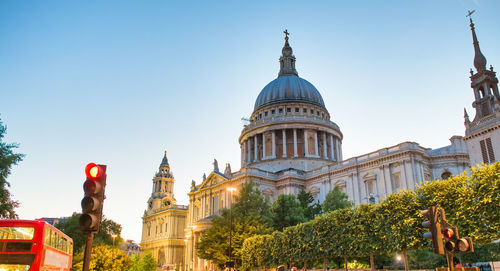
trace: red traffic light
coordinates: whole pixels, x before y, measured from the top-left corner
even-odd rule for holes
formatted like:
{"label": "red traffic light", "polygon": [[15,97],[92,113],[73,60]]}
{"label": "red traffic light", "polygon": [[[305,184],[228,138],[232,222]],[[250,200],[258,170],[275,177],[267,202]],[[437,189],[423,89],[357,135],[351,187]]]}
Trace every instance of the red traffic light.
{"label": "red traffic light", "polygon": [[445,239],[447,240],[451,239],[454,235],[454,233],[453,229],[449,228],[444,228],[442,231],[442,233]]}
{"label": "red traffic light", "polygon": [[104,170],[100,167],[102,166],[97,165],[94,163],[88,163],[85,169],[85,173],[87,177],[87,178],[94,179],[101,177],[104,172]]}

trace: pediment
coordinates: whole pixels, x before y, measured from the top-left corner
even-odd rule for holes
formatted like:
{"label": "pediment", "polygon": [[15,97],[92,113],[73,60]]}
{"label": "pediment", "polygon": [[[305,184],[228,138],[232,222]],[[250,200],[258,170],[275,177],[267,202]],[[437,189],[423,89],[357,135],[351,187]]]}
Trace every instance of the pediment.
{"label": "pediment", "polygon": [[369,172],[365,174],[362,178],[364,181],[375,180],[376,180],[377,176],[376,174]]}
{"label": "pediment", "polygon": [[202,183],[198,186],[198,190],[214,186],[222,182],[229,180],[228,178],[221,174],[217,172],[211,172],[207,177],[203,183]]}

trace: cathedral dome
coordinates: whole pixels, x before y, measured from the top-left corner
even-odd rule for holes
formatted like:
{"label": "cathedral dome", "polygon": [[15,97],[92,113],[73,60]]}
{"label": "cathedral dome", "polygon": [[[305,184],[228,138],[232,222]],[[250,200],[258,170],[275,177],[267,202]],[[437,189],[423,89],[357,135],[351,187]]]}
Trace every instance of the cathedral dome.
{"label": "cathedral dome", "polygon": [[258,96],[255,103],[254,110],[265,106],[274,104],[296,102],[313,104],[326,109],[321,95],[319,92],[310,82],[295,75],[283,75],[272,81],[264,87]]}

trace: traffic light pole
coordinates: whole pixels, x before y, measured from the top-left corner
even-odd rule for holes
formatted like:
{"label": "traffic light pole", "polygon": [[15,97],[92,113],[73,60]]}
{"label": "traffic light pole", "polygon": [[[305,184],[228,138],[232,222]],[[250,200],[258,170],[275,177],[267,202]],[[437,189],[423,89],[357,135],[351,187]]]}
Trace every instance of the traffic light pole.
{"label": "traffic light pole", "polygon": [[453,259],[453,255],[452,253],[447,251],[446,254],[447,261],[448,263],[449,271],[455,271]]}
{"label": "traffic light pole", "polygon": [[91,258],[92,246],[94,234],[93,232],[88,232],[86,235],[86,239],[84,255],[83,267],[83,271],[89,271],[90,260]]}

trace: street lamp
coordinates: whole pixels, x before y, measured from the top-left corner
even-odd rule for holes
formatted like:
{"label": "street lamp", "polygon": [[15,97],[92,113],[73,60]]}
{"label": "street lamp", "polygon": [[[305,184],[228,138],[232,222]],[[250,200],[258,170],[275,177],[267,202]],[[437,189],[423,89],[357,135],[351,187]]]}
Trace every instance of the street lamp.
{"label": "street lamp", "polygon": [[114,262],[114,257],[115,259],[114,255],[115,243],[115,238],[118,236],[115,234],[111,234],[112,239],[113,237],[113,241],[112,256],[112,265]]}
{"label": "street lamp", "polygon": [[186,234],[184,241],[186,244],[186,254],[185,254],[186,256],[184,260],[185,260],[183,265],[184,265],[183,269],[184,271],[188,270],[187,265],[188,265],[187,261],[188,263],[188,248],[187,246],[188,238]]}
{"label": "street lamp", "polygon": [[229,263],[230,261],[229,271],[231,271],[231,266],[232,264],[234,268],[234,264],[232,260],[232,223],[232,196],[234,191],[236,191],[236,188],[232,187],[228,187],[227,190],[228,191],[230,192],[230,228],[229,247]]}
{"label": "street lamp", "polygon": [[[190,236],[192,239],[192,252],[191,250],[192,254],[191,265],[192,270],[194,270],[194,264],[195,260],[194,253],[194,230],[196,227],[196,225],[192,225],[190,226],[191,230],[191,236]],[[189,236],[185,236],[188,238],[189,238]]]}

